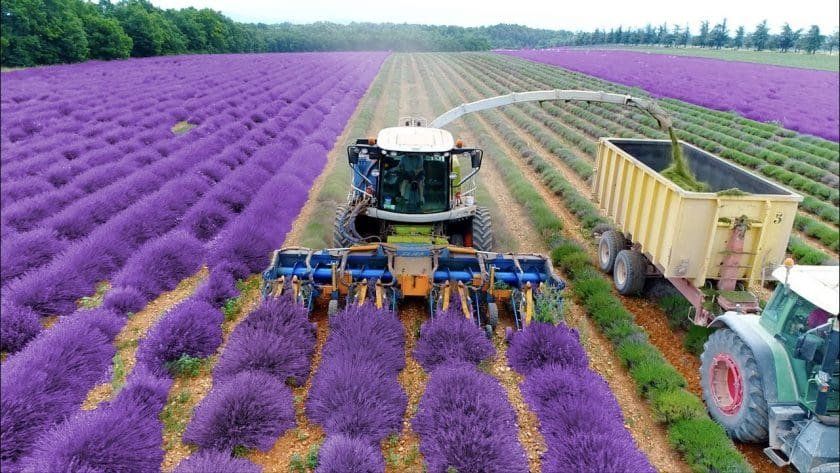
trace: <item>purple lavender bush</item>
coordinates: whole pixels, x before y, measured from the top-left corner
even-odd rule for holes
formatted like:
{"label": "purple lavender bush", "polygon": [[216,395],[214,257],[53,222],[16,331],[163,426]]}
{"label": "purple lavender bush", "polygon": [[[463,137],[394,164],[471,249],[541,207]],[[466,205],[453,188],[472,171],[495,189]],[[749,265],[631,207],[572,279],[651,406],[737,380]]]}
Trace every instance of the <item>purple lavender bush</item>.
{"label": "purple lavender bush", "polygon": [[584,368],[588,366],[588,359],[584,350],[580,344],[577,331],[569,328],[563,324],[556,325],[542,322],[534,322],[512,337],[507,354],[509,365],[516,371],[526,376],[535,369],[554,364],[566,367],[579,367]]}
{"label": "purple lavender bush", "polygon": [[243,458],[236,458],[232,457],[230,452],[223,452],[211,450],[202,450],[195,453],[183,461],[175,468],[174,473],[261,473],[261,468],[248,460]]}
{"label": "purple lavender bush", "polygon": [[0,306],[0,338],[0,351],[12,353],[16,352],[23,348],[27,343],[38,335],[42,329],[38,315],[28,308],[19,306],[9,303],[2,303]]}
{"label": "purple lavender bush", "polygon": [[307,379],[315,346],[315,333],[312,325],[309,321],[306,309],[288,299],[269,299],[262,302],[233,332],[220,359],[214,370],[214,381],[223,382],[243,371],[256,371],[271,375],[282,382],[286,382],[292,386],[301,386]]}
{"label": "purple lavender bush", "polygon": [[120,315],[127,316],[131,313],[136,313],[143,309],[147,302],[146,297],[138,290],[133,287],[127,286],[121,286],[117,287],[113,287],[107,291],[103,300],[102,307],[111,310]]}
{"label": "purple lavender bush", "polygon": [[157,415],[166,402],[171,380],[154,377],[142,368],[134,371],[121,391],[113,401],[92,411],[81,411],[40,438],[34,448],[32,455],[23,462],[23,471],[32,472],[63,471],[100,471],[145,472],[158,470],[163,460],[164,452],[161,446],[163,426]]}
{"label": "purple lavender bush", "polygon": [[80,406],[88,392],[95,384],[105,378],[115,352],[112,342],[124,320],[106,309],[85,310],[66,318],[32,341],[21,351],[11,356],[4,362],[0,381],[0,467],[5,471],[14,471],[23,457],[30,452],[35,441],[41,433],[73,413]]}
{"label": "purple lavender bush", "polygon": [[50,261],[53,256],[61,252],[66,246],[66,242],[59,239],[55,232],[48,229],[40,229],[24,234],[18,234],[9,238],[4,238],[0,247],[0,283],[4,284],[8,281],[25,273],[31,269],[39,267]]}
{"label": "purple lavender bush", "polygon": [[236,447],[254,448],[266,451],[272,447],[277,438],[289,429],[295,426],[295,415],[291,390],[275,377],[261,373],[247,371],[238,374],[225,382],[214,386],[210,392],[195,409],[194,415],[187,427],[183,437],[185,442],[204,448],[230,452]]}
{"label": "purple lavender bush", "polygon": [[137,351],[137,364],[143,364],[153,373],[158,376],[168,375],[168,364],[185,355],[197,358],[207,357],[214,353],[222,341],[221,325],[224,317],[219,310],[205,302],[191,298],[175,306],[158,321],[141,341]]}
{"label": "purple lavender bush", "polygon": [[315,471],[319,473],[381,473],[386,470],[380,449],[364,441],[341,435],[337,435],[326,438],[319,451],[318,466]]}
{"label": "purple lavender bush", "polygon": [[476,364],[491,358],[495,355],[495,350],[491,342],[472,320],[467,319],[458,307],[449,310],[440,312],[422,325],[420,334],[413,355],[426,371],[431,371],[442,364],[452,361],[459,361]]}
{"label": "purple lavender bush", "polygon": [[419,403],[418,413],[411,423],[413,428],[420,438],[420,449],[430,472],[443,473],[453,468],[462,473],[497,472],[528,472],[528,460],[517,436],[518,429],[514,412],[501,385],[491,376],[479,371],[470,364],[453,362],[442,365],[432,372],[425,391]]}
{"label": "purple lavender bush", "polygon": [[221,308],[228,299],[236,297],[239,293],[234,279],[229,272],[222,267],[217,267],[212,269],[207,278],[196,290],[193,296],[193,299],[202,300],[215,307]]}
{"label": "purple lavender bush", "polygon": [[394,312],[384,309],[377,309],[370,303],[363,306],[349,306],[334,316],[330,321],[330,334],[322,350],[323,359],[357,360],[365,362],[372,362],[378,365],[391,375],[395,375],[405,367],[405,337],[403,325]]}
{"label": "purple lavender bush", "polygon": [[335,435],[344,435],[374,443],[401,429],[403,416],[407,403],[407,397],[394,375],[375,362],[365,362],[360,359],[334,358],[324,358],[314,377],[306,404],[306,413],[309,419],[321,425],[328,436]]}
{"label": "purple lavender bush", "polygon": [[542,471],[546,473],[562,473],[570,471],[587,471],[613,473],[633,472],[638,473],[653,473],[657,471],[639,450],[629,435],[617,438],[609,434],[599,433],[579,433],[555,444],[551,444],[541,460]]}
{"label": "purple lavender bush", "polygon": [[163,292],[174,289],[181,280],[197,271],[201,264],[203,257],[203,248],[199,241],[183,232],[175,232],[153,240],[139,249],[127,262],[120,273],[113,280],[114,285],[134,287],[150,299]]}

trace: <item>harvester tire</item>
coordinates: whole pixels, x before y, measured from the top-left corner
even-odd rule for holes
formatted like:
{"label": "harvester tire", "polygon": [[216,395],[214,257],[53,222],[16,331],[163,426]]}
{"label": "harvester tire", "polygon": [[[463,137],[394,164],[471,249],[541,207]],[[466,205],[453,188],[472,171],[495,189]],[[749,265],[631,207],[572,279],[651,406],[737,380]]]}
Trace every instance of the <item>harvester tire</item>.
{"label": "harvester tire", "polygon": [[613,269],[613,278],[616,289],[622,295],[629,296],[639,294],[644,287],[646,281],[647,265],[646,259],[641,253],[634,251],[625,249],[618,252],[615,261]]}
{"label": "harvester tire", "polygon": [[763,390],[762,375],[751,348],[733,331],[727,328],[723,328],[714,332],[705,344],[701,359],[700,375],[703,397],[712,418],[723,426],[729,436],[742,442],[757,443],[765,443],[768,438],[768,407]]}
{"label": "harvester tire", "polygon": [[612,273],[616,258],[619,252],[626,248],[626,240],[622,234],[614,230],[609,230],[601,234],[598,246],[598,256],[599,268],[606,273]]}
{"label": "harvester tire", "polygon": [[495,329],[498,323],[499,318],[498,307],[495,302],[490,302],[487,306],[487,321],[490,326]]}
{"label": "harvester tire", "polygon": [[339,205],[336,210],[334,223],[333,242],[334,246],[340,248],[345,248],[351,246],[352,242],[346,234],[345,227],[346,229],[346,221],[349,216],[350,210],[346,205]]}
{"label": "harvester tire", "polygon": [[473,248],[479,251],[493,251],[494,239],[491,218],[490,214],[487,208],[483,207],[477,207],[472,221],[473,239],[472,237]]}

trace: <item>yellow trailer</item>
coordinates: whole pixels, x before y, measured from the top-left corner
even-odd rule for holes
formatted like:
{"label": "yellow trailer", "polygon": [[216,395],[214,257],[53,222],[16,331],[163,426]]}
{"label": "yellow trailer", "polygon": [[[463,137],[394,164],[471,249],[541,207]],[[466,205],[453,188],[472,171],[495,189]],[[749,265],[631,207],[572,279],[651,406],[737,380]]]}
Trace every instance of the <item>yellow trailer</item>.
{"label": "yellow trailer", "polygon": [[629,294],[640,292],[648,276],[663,275],[695,305],[695,323],[710,323],[708,298],[701,290],[711,280],[715,281],[715,302],[728,311],[740,306],[744,311],[758,310],[756,298],[746,291],[753,282],[764,278],[765,270],[771,270],[782,263],[801,196],[687,143],[680,142],[686,161],[698,180],[708,184],[709,192],[693,192],[683,189],[660,174],[671,162],[671,141],[661,140],[603,138],[599,141],[593,183],[594,198],[600,209],[613,222],[613,229],[600,234],[599,261],[602,270],[612,273],[619,292]]}

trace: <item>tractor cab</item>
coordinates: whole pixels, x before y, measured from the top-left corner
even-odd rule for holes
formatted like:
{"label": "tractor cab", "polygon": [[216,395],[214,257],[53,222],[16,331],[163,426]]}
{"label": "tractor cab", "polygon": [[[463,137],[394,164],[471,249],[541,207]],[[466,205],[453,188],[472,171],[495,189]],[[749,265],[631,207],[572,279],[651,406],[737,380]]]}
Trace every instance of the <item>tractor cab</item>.
{"label": "tractor cab", "polygon": [[783,347],[792,365],[796,387],[801,403],[808,410],[820,415],[837,416],[840,412],[840,399],[838,395],[838,377],[840,369],[835,348],[833,354],[835,359],[826,359],[832,355],[831,338],[832,326],[837,323],[840,301],[838,297],[838,282],[840,276],[836,266],[781,266],[773,272],[773,277],[782,283],[778,286],[761,315],[760,323]]}

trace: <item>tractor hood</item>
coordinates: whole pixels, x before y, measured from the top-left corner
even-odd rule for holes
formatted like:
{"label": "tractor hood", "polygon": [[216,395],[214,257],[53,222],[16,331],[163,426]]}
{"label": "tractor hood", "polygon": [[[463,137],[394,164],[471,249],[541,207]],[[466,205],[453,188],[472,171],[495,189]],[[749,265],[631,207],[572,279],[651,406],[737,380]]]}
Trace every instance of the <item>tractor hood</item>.
{"label": "tractor hood", "polygon": [[815,305],[835,316],[840,312],[840,290],[837,286],[840,282],[840,269],[836,266],[808,266],[796,265],[791,268],[788,276],[786,267],[780,266],[773,271],[772,275],[777,280],[784,283],[787,276],[787,283],[790,289]]}
{"label": "tractor hood", "polygon": [[448,131],[436,128],[420,127],[389,127],[381,130],[377,137],[377,144],[381,149],[389,151],[414,152],[446,152],[450,151],[454,148],[455,144],[453,137]]}

